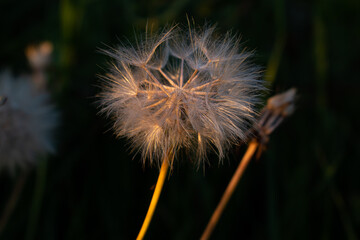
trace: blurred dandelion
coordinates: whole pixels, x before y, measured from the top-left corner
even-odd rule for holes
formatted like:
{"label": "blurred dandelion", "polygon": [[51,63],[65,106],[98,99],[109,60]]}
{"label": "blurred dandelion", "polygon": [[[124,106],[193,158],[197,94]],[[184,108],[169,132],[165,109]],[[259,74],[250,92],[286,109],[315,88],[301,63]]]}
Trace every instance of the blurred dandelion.
{"label": "blurred dandelion", "polygon": [[38,45],[31,45],[27,47],[25,52],[32,69],[32,74],[15,78],[7,71],[0,73],[0,172],[7,172],[13,175],[18,168],[22,170],[20,176],[18,176],[12,192],[7,202],[0,218],[0,236],[5,228],[25,184],[28,174],[28,168],[38,164],[36,187],[33,204],[30,210],[29,223],[27,233],[27,239],[32,239],[34,230],[37,223],[38,207],[41,203],[42,194],[44,187],[44,180],[46,165],[46,161],[39,161],[49,152],[53,152],[54,148],[51,136],[52,132],[57,124],[58,114],[50,103],[48,94],[46,90],[47,80],[46,73],[46,68],[50,64],[53,47],[50,42],[43,42]]}
{"label": "blurred dandelion", "polygon": [[25,77],[14,78],[9,72],[4,72],[0,74],[0,95],[1,99],[0,110],[0,171],[8,171],[12,173],[18,168],[25,168],[36,163],[36,159],[41,155],[54,150],[51,138],[51,132],[56,124],[56,119],[57,115],[52,106],[48,102],[48,95],[45,93],[37,93],[34,88],[31,81]]}
{"label": "blurred dandelion", "polygon": [[50,65],[51,61],[53,46],[51,42],[46,41],[36,45],[30,45],[25,49],[25,53],[29,62],[30,65],[33,71],[32,76],[32,80],[35,84],[36,88],[39,90],[44,90],[46,89],[48,80],[46,76],[46,68]]}
{"label": "blurred dandelion", "polygon": [[[215,27],[205,27],[201,29],[190,28],[183,31],[179,26],[175,26],[155,36],[146,33],[145,38],[138,41],[135,46],[123,46],[104,52],[115,60],[112,64],[111,72],[104,77],[104,89],[101,95],[101,112],[105,113],[113,119],[115,133],[120,137],[126,137],[131,140],[133,149],[138,149],[142,154],[144,165],[147,158],[150,164],[155,163],[162,165],[156,189],[154,195],[159,196],[163,180],[167,172],[168,164],[172,165],[174,157],[178,151],[183,149],[187,151],[196,153],[198,165],[206,160],[206,152],[210,149],[214,149],[221,160],[231,144],[245,139],[245,133],[252,124],[255,114],[254,106],[263,87],[260,77],[260,68],[250,63],[249,59],[252,54],[245,51],[239,51],[240,47],[239,39],[229,33],[220,37],[215,34]],[[142,229],[138,237],[140,240],[144,235],[148,224],[150,220],[157,201],[153,199]]]}
{"label": "blurred dandelion", "polygon": [[48,96],[45,91],[37,92],[37,85],[28,77],[24,77],[14,78],[8,71],[0,73],[0,172],[7,172],[12,175],[19,169],[23,170],[16,183],[2,214],[0,218],[0,235],[1,235],[14,209],[27,178],[27,169],[37,164],[39,158],[49,152],[53,152],[54,150],[51,137],[51,133],[57,122],[57,114],[53,107],[48,101]]}

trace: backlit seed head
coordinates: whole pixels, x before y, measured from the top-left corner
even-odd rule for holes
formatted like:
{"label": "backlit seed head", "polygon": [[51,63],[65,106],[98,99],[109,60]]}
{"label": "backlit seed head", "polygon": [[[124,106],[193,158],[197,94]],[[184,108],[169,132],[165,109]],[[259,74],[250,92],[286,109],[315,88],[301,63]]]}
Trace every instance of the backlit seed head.
{"label": "backlit seed head", "polygon": [[141,152],[145,163],[145,159],[149,159],[151,163],[155,160],[159,164],[166,154],[183,149],[197,153],[198,164],[206,158],[206,152],[210,149],[215,150],[221,160],[224,156],[225,152],[231,144],[245,139],[245,133],[252,124],[255,114],[254,106],[263,87],[260,77],[260,68],[248,62],[251,53],[240,50],[239,39],[228,33],[224,36],[216,36],[213,27],[183,30],[176,26],[155,36],[146,36],[134,46],[123,46],[104,52],[114,59],[109,73],[103,77],[103,91],[100,96],[102,111],[113,119],[114,123],[113,127],[118,137],[127,137],[132,141],[133,147]]}

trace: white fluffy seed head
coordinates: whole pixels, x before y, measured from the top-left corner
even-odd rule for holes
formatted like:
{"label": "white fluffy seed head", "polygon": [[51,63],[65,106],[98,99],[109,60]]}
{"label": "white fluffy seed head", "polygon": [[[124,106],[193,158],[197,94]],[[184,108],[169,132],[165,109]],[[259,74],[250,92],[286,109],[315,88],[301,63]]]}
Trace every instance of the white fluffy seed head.
{"label": "white fluffy seed head", "polygon": [[178,27],[173,27],[153,37],[146,36],[134,46],[122,46],[112,50],[104,52],[114,59],[110,72],[104,78],[103,92],[101,94],[101,112],[105,113],[113,119],[114,123],[113,127],[117,136],[130,138],[134,149],[139,149],[143,158],[159,164],[169,152],[176,152],[182,148],[197,153],[198,164],[206,160],[206,152],[210,149],[215,150],[221,160],[230,145],[246,138],[245,134],[254,119],[255,113],[254,106],[257,102],[259,94],[263,89],[263,84],[260,78],[261,69],[249,62],[250,52],[240,51],[239,40],[229,34],[222,37],[216,37],[213,27],[205,27],[201,30],[191,29],[183,30]]}
{"label": "white fluffy seed head", "polygon": [[56,124],[57,115],[52,106],[48,102],[48,95],[45,93],[37,93],[31,81],[25,77],[21,78],[13,78],[9,72],[0,73],[0,171],[8,171],[12,173],[18,168],[25,168],[36,163],[37,157],[42,154],[54,151],[50,134]]}

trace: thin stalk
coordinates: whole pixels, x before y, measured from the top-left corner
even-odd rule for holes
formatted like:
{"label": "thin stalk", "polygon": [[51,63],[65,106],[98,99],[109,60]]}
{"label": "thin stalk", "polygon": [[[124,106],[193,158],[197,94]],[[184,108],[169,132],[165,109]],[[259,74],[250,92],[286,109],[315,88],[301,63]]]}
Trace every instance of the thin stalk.
{"label": "thin stalk", "polygon": [[28,173],[27,171],[24,171],[18,178],[16,182],[10,197],[7,202],[2,215],[0,219],[0,235],[1,235],[6,226],[9,219],[12,214],[13,210],[14,210],[22,191],[27,179]]}
{"label": "thin stalk", "polygon": [[258,142],[254,140],[249,144],[249,145],[247,150],[240,163],[230,182],[227,187],[222,197],[207,226],[200,239],[203,240],[207,240],[210,236],[222,214],[222,213],[233,193],[246,168],[251,159],[255,152],[258,146]]}
{"label": "thin stalk", "polygon": [[340,217],[340,219],[342,223],[347,236],[347,240],[358,240],[355,229],[353,228],[353,224],[351,220],[349,212],[346,209],[345,202],[343,196],[335,186],[334,186],[330,189],[332,197],[332,198],[336,207],[337,207]]}
{"label": "thin stalk", "polygon": [[143,67],[143,68],[150,77],[157,83],[159,88],[169,97],[170,96],[169,94],[164,87],[158,80],[150,71],[150,70],[145,67]]}
{"label": "thin stalk", "polygon": [[181,61],[181,65],[180,80],[180,88],[184,87],[183,86],[183,80],[184,76],[183,75],[184,64],[184,60],[182,57]]}
{"label": "thin stalk", "polygon": [[162,75],[173,87],[178,88],[178,84],[177,86],[166,73],[160,68],[159,67],[159,71]]}
{"label": "thin stalk", "polygon": [[169,156],[163,160],[159,175],[153,195],[145,218],[142,226],[137,237],[137,240],[139,240],[143,239],[145,235],[150,223],[152,218],[159,199],[163,186],[163,185],[168,171],[170,158]]}
{"label": "thin stalk", "polygon": [[39,216],[42,205],[44,192],[46,184],[47,164],[47,159],[41,159],[41,161],[38,166],[36,170],[36,179],[34,193],[31,206],[30,208],[28,224],[26,234],[26,240],[32,240],[35,238],[36,232],[38,226]]}
{"label": "thin stalk", "polygon": [[284,49],[286,42],[286,26],[285,5],[284,0],[275,0],[273,7],[274,7],[275,19],[276,37],[273,49],[271,53],[270,58],[268,62],[267,71],[265,75],[265,79],[269,84],[273,85],[281,62]]}

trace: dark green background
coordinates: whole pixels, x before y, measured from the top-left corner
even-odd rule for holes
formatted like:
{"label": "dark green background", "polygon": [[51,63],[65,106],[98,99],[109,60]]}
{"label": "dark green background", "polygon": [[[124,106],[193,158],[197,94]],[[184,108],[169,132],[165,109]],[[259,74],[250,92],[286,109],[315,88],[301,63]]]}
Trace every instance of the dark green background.
{"label": "dark green background", "polygon": [[[172,23],[186,23],[186,14],[195,19],[196,24],[217,23],[220,34],[230,30],[241,33],[244,45],[256,51],[255,62],[265,67],[270,66],[265,77],[269,82],[271,95],[293,87],[297,87],[299,95],[295,114],[280,126],[271,137],[267,150],[260,160],[251,162],[213,234],[213,239],[360,239],[360,146],[359,142],[360,0],[328,1],[210,0],[149,0],[134,1],[97,0],[57,1],[39,0],[27,1],[0,0],[0,69],[11,68],[15,74],[31,71],[24,55],[26,45],[47,40],[54,44],[53,62],[49,70],[50,86],[54,101],[61,114],[61,121],[56,135],[57,153],[48,157],[47,164],[43,163],[31,171],[20,199],[1,239],[41,239],[134,239],[141,225],[152,194],[151,187],[155,184],[158,172],[157,167],[142,168],[140,157],[130,154],[126,139],[115,139],[110,128],[110,122],[98,114],[95,95],[100,91],[98,74],[105,74],[108,57],[98,53],[98,49],[116,45],[125,38],[134,39],[134,32],[144,32],[147,20],[156,29]],[[186,156],[176,163],[172,174],[165,186],[147,235],[147,239],[198,239],[217,204],[245,149],[243,146],[239,151],[232,151],[222,165],[212,156],[204,172],[196,169]],[[0,177],[0,213],[7,200],[19,174],[14,179],[3,173]],[[33,203],[34,193],[42,187],[45,193],[36,195],[39,208]],[[38,218],[33,215],[38,212]]]}

